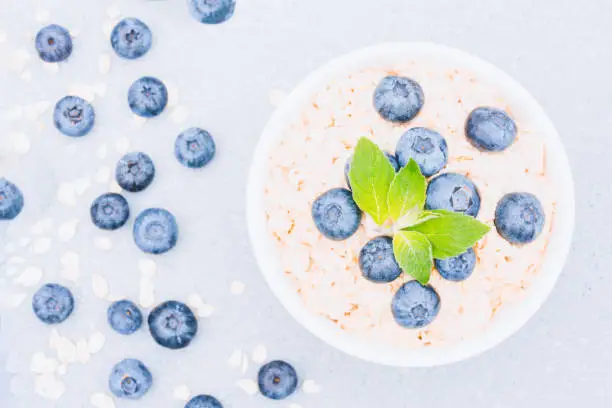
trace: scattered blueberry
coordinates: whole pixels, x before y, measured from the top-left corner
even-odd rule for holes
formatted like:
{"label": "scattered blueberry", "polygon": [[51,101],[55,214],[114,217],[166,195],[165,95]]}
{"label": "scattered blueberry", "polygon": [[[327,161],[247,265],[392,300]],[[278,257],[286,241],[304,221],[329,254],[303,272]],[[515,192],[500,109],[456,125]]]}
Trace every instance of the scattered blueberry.
{"label": "scattered blueberry", "polygon": [[275,400],[281,400],[286,398],[295,392],[298,382],[298,377],[294,368],[286,362],[277,360],[278,361],[273,361],[261,367],[258,374],[258,383],[260,392],[267,398]]}
{"label": "scattered blueberry", "polygon": [[389,236],[380,236],[371,240],[361,249],[359,259],[359,265],[364,277],[370,281],[378,283],[386,283],[391,282],[398,278],[402,271],[400,267],[397,263],[394,254],[392,240]]}
{"label": "scattered blueberry", "polygon": [[188,346],[196,334],[198,329],[198,323],[196,318],[190,308],[186,305],[180,302],[174,301],[168,301],[159,305],[151,311],[148,317],[148,322],[151,335],[158,344],[169,349],[181,349]]}
{"label": "scattered blueberry", "polygon": [[480,208],[480,196],[476,187],[472,181],[463,175],[455,173],[444,173],[431,180],[428,186],[425,207],[430,210],[439,209],[457,212],[476,217]]}
{"label": "scattered blueberry", "polygon": [[150,372],[147,368],[141,361],[134,359],[125,359],[118,363],[114,366],[109,378],[109,389],[116,397],[135,400],[140,398],[148,392],[152,385],[153,378]]}
{"label": "scattered blueberry", "polygon": [[217,24],[225,22],[233,16],[236,4],[236,0],[188,0],[189,11],[194,18],[202,23],[209,24]]}
{"label": "scattered blueberry", "polygon": [[121,334],[128,335],[137,331],[141,326],[143,321],[143,317],[141,312],[137,305],[133,302],[128,300],[120,300],[111,304],[107,311],[107,316],[108,322],[112,329]]}
{"label": "scattered blueberry", "polygon": [[178,239],[178,227],[174,216],[166,210],[157,208],[150,208],[141,212],[135,219],[133,230],[133,237],[136,244],[143,252],[154,254],[161,254],[167,252],[175,246]]}
{"label": "scattered blueberry", "polygon": [[392,76],[387,76],[381,80],[375,91],[373,99],[375,108],[383,118],[392,122],[407,122],[415,118],[423,106],[424,100],[424,94],[420,85],[413,80],[406,77]]}
{"label": "scattered blueberry", "polygon": [[412,280],[401,286],[394,296],[392,302],[392,312],[395,319],[398,324],[403,327],[413,329],[421,328],[430,324],[436,317],[440,309],[440,298],[436,291],[429,285],[425,286],[421,285],[418,281]]}
{"label": "scattered blueberry", "polygon": [[451,281],[463,281],[470,277],[474,270],[476,263],[476,256],[475,251],[470,247],[466,252],[454,257],[443,259],[435,259],[435,265],[437,270],[444,279]]}
{"label": "scattered blueberry", "polygon": [[516,139],[517,131],[516,125],[512,118],[504,111],[499,109],[487,107],[480,107],[473,110],[470,114],[466,123],[466,136],[471,143],[480,150],[496,152],[502,151],[509,147]]}
{"label": "scattered blueberry", "polygon": [[73,311],[74,307],[74,299],[70,290],[65,287],[58,284],[51,283],[43,285],[34,295],[32,301],[32,307],[35,314],[41,321],[47,324],[56,324],[61,323],[69,317]]}
{"label": "scattered blueberry", "polygon": [[154,117],[160,114],[166,106],[168,101],[168,95],[166,86],[158,79],[153,77],[142,77],[134,82],[129,89],[128,94],[128,103],[133,113],[139,116],[147,118]]}
{"label": "scattered blueberry", "polygon": [[192,398],[185,406],[185,408],[223,408],[223,405],[215,398],[209,395],[199,395]]}
{"label": "scattered blueberry", "polygon": [[[388,152],[384,152],[385,155],[396,172],[400,171],[400,166],[396,157],[396,156]],[[350,184],[349,173],[351,168],[352,156],[351,156],[346,160],[344,170],[345,180],[350,190]]]}
{"label": "scattered blueberry", "polygon": [[199,168],[203,167],[211,161],[215,154],[216,150],[215,142],[209,132],[198,128],[191,128],[178,135],[175,144],[175,155],[179,162],[185,166],[191,168]]}
{"label": "scattered blueberry", "polygon": [[0,178],[0,220],[11,220],[17,217],[21,212],[24,206],[24,196],[18,187],[13,183],[4,178]]}
{"label": "scattered blueberry", "polygon": [[69,31],[60,25],[52,24],[41,29],[37,34],[35,41],[35,45],[39,56],[43,61],[51,63],[63,61],[71,55],[73,48],[72,40]]}
{"label": "scattered blueberry", "polygon": [[513,193],[505,195],[498,203],[495,213],[495,225],[498,232],[501,236],[509,242],[515,244],[526,244],[535,240],[542,232],[545,221],[545,214],[540,202],[534,194],[526,193]]}
{"label": "scattered blueberry", "polygon": [[129,217],[129,206],[127,201],[122,195],[114,193],[108,193],[102,195],[95,199],[90,209],[90,213],[92,221],[97,227],[106,230],[115,230],[123,226],[127,221]]}
{"label": "scattered blueberry", "polygon": [[352,194],[349,190],[342,188],[334,188],[324,193],[315,200],[312,206],[312,214],[315,225],[323,235],[330,239],[339,241],[347,239],[353,235],[357,230],[360,224],[362,217],[362,212],[353,199]]}
{"label": "scattered blueberry", "polygon": [[77,96],[65,96],[56,103],[53,116],[55,126],[59,131],[65,135],[73,137],[80,137],[85,135],[90,132],[94,125],[95,119],[95,112],[91,104]]}
{"label": "scattered blueberry", "polygon": [[132,192],[140,192],[150,185],[155,175],[155,167],[152,160],[147,154],[140,152],[135,152],[124,155],[117,164],[115,174],[117,183],[125,190]]}
{"label": "scattered blueberry", "polygon": [[421,127],[416,127],[410,129],[401,136],[397,145],[396,153],[399,165],[403,167],[407,165],[411,158],[414,159],[419,166],[423,175],[429,177],[437,173],[446,165],[448,157],[448,147],[445,138],[435,131]]}
{"label": "scattered blueberry", "polygon": [[118,23],[114,28],[111,34],[111,44],[116,53],[121,57],[128,59],[135,59],[140,57],[147,53],[151,47],[152,41],[152,33],[148,26],[143,22],[136,18],[125,18]]}

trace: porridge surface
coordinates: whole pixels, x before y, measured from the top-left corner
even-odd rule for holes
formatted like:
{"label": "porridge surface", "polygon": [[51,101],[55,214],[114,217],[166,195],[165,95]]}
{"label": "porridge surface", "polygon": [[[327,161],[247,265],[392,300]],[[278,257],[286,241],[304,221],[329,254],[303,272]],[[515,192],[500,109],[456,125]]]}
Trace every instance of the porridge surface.
{"label": "porridge surface", "polygon": [[[527,114],[515,111],[502,91],[473,72],[454,68],[449,61],[406,60],[391,67],[363,69],[333,78],[324,89],[314,90],[310,104],[304,106],[300,118],[287,126],[269,153],[267,181],[265,187],[265,205],[270,240],[274,240],[283,271],[310,310],[334,323],[337,327],[369,341],[411,348],[423,346],[451,344],[477,335],[486,329],[500,310],[521,301],[525,290],[538,275],[553,230],[557,192],[547,168],[545,138]],[[418,126],[434,129],[446,138],[449,148],[449,163],[441,172],[456,172],[467,175],[478,187],[481,198],[480,220],[492,226],[497,202],[506,193],[522,191],[534,193],[542,203],[546,216],[544,231],[537,240],[523,247],[511,246],[497,234],[494,227],[476,246],[478,261],[473,275],[462,283],[443,280],[435,270],[430,283],[441,296],[442,306],[436,321],[422,330],[408,330],[396,325],[390,307],[392,295],[410,276],[404,275],[391,284],[375,284],[363,279],[358,263],[359,252],[367,241],[382,233],[368,215],[356,234],[346,241],[336,242],[323,237],[316,228],[311,217],[311,205],[316,197],[331,188],[345,186],[343,167],[360,137],[366,136],[387,151],[394,152],[398,140],[407,129]],[[425,104],[419,115],[406,125],[396,125],[382,119],[372,106],[372,95],[377,84],[386,74],[407,76],[419,82],[425,92]],[[464,124],[469,113],[478,106],[489,106],[505,109],[514,119],[518,128],[517,141],[502,153],[481,153],[465,139]]]}

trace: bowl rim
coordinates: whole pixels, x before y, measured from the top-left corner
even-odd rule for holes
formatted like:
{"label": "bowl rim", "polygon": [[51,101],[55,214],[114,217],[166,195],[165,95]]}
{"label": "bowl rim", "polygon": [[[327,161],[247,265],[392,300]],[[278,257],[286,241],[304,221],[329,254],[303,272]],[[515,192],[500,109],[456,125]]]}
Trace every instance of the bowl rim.
{"label": "bowl rim", "polygon": [[[372,362],[386,365],[404,367],[427,367],[453,363],[472,357],[492,348],[519,330],[539,309],[551,292],[563,268],[571,246],[575,217],[574,185],[568,158],[560,138],[552,122],[532,95],[515,80],[497,67],[471,54],[443,45],[419,42],[415,43],[388,43],[360,49],[339,57],[312,72],[300,83],[274,112],[265,127],[255,150],[248,178],[246,197],[247,221],[250,239],[259,268],[271,289],[291,315],[303,326],[326,343],[350,355]],[[340,330],[331,323],[309,311],[284,275],[278,261],[277,251],[268,235],[264,204],[264,184],[266,180],[266,164],[270,147],[282,130],[291,116],[301,111],[304,102],[311,98],[316,89],[325,84],[336,74],[347,73],[347,68],[356,67],[391,58],[397,58],[398,53],[407,55],[407,58],[436,56],[453,59],[486,75],[501,87],[513,93],[527,109],[534,112],[547,138],[548,166],[553,168],[560,185],[555,224],[555,232],[552,237],[539,276],[528,290],[524,299],[493,321],[488,329],[479,336],[447,346],[413,349],[400,349],[377,347]]]}

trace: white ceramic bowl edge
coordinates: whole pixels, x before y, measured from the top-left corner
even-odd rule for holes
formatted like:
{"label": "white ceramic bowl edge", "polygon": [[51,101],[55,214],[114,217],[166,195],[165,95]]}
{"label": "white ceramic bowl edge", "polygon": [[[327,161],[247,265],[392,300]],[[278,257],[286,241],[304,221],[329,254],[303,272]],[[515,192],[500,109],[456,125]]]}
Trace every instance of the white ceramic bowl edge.
{"label": "white ceramic bowl edge", "polygon": [[[461,51],[441,45],[422,43],[393,43],[362,49],[336,59],[309,75],[290,95],[274,113],[263,132],[255,152],[249,175],[247,190],[247,219],[250,238],[258,264],[266,280],[275,294],[290,313],[306,328],[325,342],[351,355],[370,361],[387,365],[409,367],[423,367],[441,365],[463,360],[492,348],[513,334],[535,314],[552,290],[562,270],[570,248],[574,224],[574,186],[568,160],[562,143],[551,121],[536,101],[519,83],[491,64]],[[441,55],[455,59],[465,66],[473,67],[519,98],[525,109],[536,111],[542,127],[550,137],[547,143],[550,170],[554,171],[563,188],[557,206],[555,228],[539,277],[527,291],[526,299],[508,311],[502,310],[488,330],[478,337],[449,346],[404,350],[376,348],[338,329],[328,321],[311,313],[306,307],[282,272],[273,242],[269,237],[265,215],[263,195],[268,154],[272,144],[290,118],[297,114],[316,89],[327,82],[332,75],[365,66],[370,62],[396,58],[398,54],[413,58]]]}

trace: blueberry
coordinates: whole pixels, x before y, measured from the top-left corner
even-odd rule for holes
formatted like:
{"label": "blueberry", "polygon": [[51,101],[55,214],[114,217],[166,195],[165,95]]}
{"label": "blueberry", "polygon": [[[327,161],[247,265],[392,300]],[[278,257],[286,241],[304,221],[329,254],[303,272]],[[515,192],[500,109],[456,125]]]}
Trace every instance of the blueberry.
{"label": "blueberry", "polygon": [[153,378],[149,370],[141,361],[134,359],[125,359],[115,365],[113,368],[109,378],[109,389],[116,397],[135,400],[140,398],[148,392],[152,385]]}
{"label": "blueberry", "polygon": [[297,374],[294,368],[286,362],[277,360],[268,363],[260,368],[258,375],[258,384],[260,392],[267,398],[275,400],[281,400],[286,398],[295,392],[298,382]]}
{"label": "blueberry", "polygon": [[102,195],[95,199],[91,206],[90,211],[92,222],[99,228],[106,230],[115,230],[123,226],[127,221],[129,217],[129,206],[127,201],[122,195],[114,193],[108,193]]}
{"label": "blueberry", "polygon": [[435,265],[437,270],[444,279],[451,281],[463,281],[470,277],[474,270],[476,263],[476,255],[473,249],[469,248],[466,252],[454,257],[443,259],[435,259]]}
{"label": "blueberry", "polygon": [[545,214],[541,204],[537,197],[529,193],[512,193],[506,195],[498,202],[495,213],[495,225],[498,232],[504,239],[513,244],[526,244],[535,240],[542,232],[545,221]]}
{"label": "blueberry", "polygon": [[151,47],[152,41],[152,33],[148,26],[143,22],[136,18],[125,18],[115,26],[111,34],[111,44],[115,52],[121,57],[128,59],[135,59],[140,57],[147,53]]}
{"label": "blueberry", "polygon": [[133,302],[128,300],[120,300],[111,304],[107,311],[107,320],[112,329],[121,334],[128,335],[137,331],[141,326],[143,321],[143,317],[141,312],[137,305]]}
{"label": "blueberry", "polygon": [[223,405],[215,398],[209,395],[199,395],[192,398],[185,406],[185,408],[223,408]]}
{"label": "blueberry", "polygon": [[124,155],[117,164],[115,174],[117,183],[125,190],[132,192],[140,192],[150,185],[155,175],[155,167],[152,160],[147,154],[140,152],[135,152]]}
{"label": "blueberry", "polygon": [[147,118],[154,117],[160,114],[166,106],[168,101],[168,95],[166,86],[158,79],[153,77],[142,77],[134,82],[129,89],[128,94],[128,103],[133,113],[139,116]]}
{"label": "blueberry", "polygon": [[198,329],[198,323],[196,317],[188,306],[180,302],[174,301],[168,301],[159,305],[151,311],[148,317],[148,322],[151,335],[158,344],[169,349],[181,349],[188,346],[196,334]]}
{"label": "blueberry", "polygon": [[517,128],[515,123],[505,111],[499,109],[487,107],[480,107],[473,110],[470,114],[467,120],[465,129],[468,140],[476,147],[481,150],[496,152],[502,151],[509,147],[514,141],[517,135]]}
{"label": "blueberry", "polygon": [[77,96],[65,96],[56,103],[54,110],[53,117],[55,126],[59,131],[65,135],[73,137],[81,137],[89,133],[94,126],[95,118],[95,112],[91,104]]}
{"label": "blueberry", "polygon": [[353,235],[357,230],[360,224],[362,217],[362,212],[353,199],[352,194],[349,190],[342,188],[334,188],[324,193],[315,200],[312,206],[312,214],[315,225],[323,235],[330,239],[339,241],[347,239]]}
{"label": "blueberry", "polygon": [[400,267],[397,263],[394,254],[392,240],[389,236],[380,236],[371,240],[361,249],[359,259],[359,265],[364,277],[370,281],[378,283],[386,283],[391,282],[398,278],[402,271]]}
{"label": "blueberry", "polygon": [[174,216],[166,210],[157,208],[150,208],[141,212],[135,219],[133,230],[133,237],[136,244],[143,252],[154,254],[161,254],[167,252],[175,246],[178,239],[178,227]]}
{"label": "blueberry", "polygon": [[13,183],[4,178],[0,178],[0,220],[11,220],[17,217],[21,212],[24,206],[24,197],[20,189]]}
{"label": "blueberry", "polygon": [[215,142],[209,132],[198,128],[191,128],[178,135],[175,144],[175,156],[180,163],[189,168],[199,168],[203,167],[211,161],[215,154],[216,150]]}
{"label": "blueberry", "polygon": [[32,301],[32,307],[35,314],[43,323],[50,324],[56,324],[61,323],[69,317],[73,311],[74,307],[74,298],[70,290],[65,287],[58,284],[51,283],[43,285],[34,295]]}
{"label": "blueberry", "polygon": [[403,167],[407,165],[410,159],[414,159],[419,166],[421,171],[424,176],[429,177],[437,173],[446,165],[448,157],[448,147],[445,138],[435,131],[421,127],[416,127],[410,129],[401,136],[397,145],[396,153],[399,164]]}
{"label": "blueberry", "polygon": [[397,172],[399,171],[401,167],[397,159],[396,155],[390,153],[385,151],[384,153],[387,158],[392,166],[395,172]]}
{"label": "blueberry", "polygon": [[394,318],[399,325],[406,328],[415,329],[424,327],[430,324],[436,317],[440,309],[440,299],[438,294],[430,285],[424,286],[417,281],[413,280],[406,283],[397,291],[392,300],[392,311]]}
{"label": "blueberry", "polygon": [[236,0],[187,0],[190,13],[194,18],[202,23],[209,24],[217,24],[222,23],[230,19],[234,13],[236,4]]}
{"label": "blueberry", "polygon": [[476,187],[472,181],[463,175],[455,173],[444,173],[431,180],[427,188],[427,195],[425,205],[426,209],[439,209],[457,212],[476,217],[480,208],[480,196]]}
{"label": "blueberry", "polygon": [[72,40],[69,31],[61,26],[54,24],[42,28],[37,34],[35,41],[35,46],[39,56],[43,61],[51,63],[63,61],[67,59],[71,55],[73,48]]}
{"label": "blueberry", "polygon": [[[384,152],[385,155],[396,172],[400,171],[400,166],[396,157],[396,156],[388,152]],[[346,161],[345,163],[344,172],[346,182],[349,189],[351,188],[350,183],[349,174],[351,166],[352,159],[351,155]]]}
{"label": "blueberry", "polygon": [[406,77],[392,76],[387,76],[381,80],[376,89],[373,98],[374,106],[381,116],[388,121],[404,123],[409,121],[416,117],[423,105],[424,101],[424,94],[420,85],[413,80]]}

